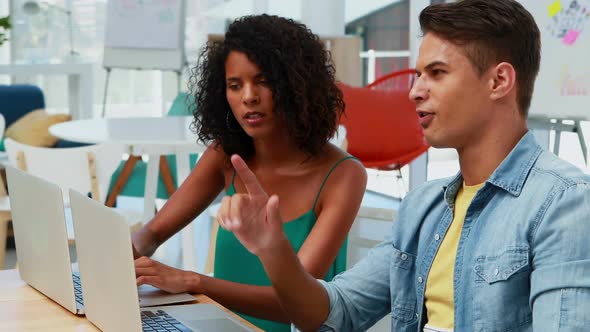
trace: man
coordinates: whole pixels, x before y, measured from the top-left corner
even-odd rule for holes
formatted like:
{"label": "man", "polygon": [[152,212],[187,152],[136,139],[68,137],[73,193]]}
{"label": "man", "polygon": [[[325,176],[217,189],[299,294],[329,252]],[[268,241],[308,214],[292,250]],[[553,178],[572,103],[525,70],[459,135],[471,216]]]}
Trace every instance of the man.
{"label": "man", "polygon": [[541,148],[527,129],[526,118],[540,61],[540,33],[531,15],[518,2],[511,0],[466,0],[461,2],[428,6],[419,16],[424,37],[417,62],[417,80],[411,92],[427,140],[435,147],[452,147],[458,151],[461,172],[454,178],[428,182],[407,195],[402,204],[390,237],[371,251],[367,258],[329,283],[316,280],[303,271],[283,234],[278,197],[268,197],[252,174],[238,156],[232,156],[232,162],[248,189],[249,194],[225,200],[218,216],[219,224],[233,232],[250,251],[259,256],[279,296],[283,308],[295,325],[302,330],[341,331],[362,331],[391,311],[393,331],[589,331],[590,324],[590,177]]}

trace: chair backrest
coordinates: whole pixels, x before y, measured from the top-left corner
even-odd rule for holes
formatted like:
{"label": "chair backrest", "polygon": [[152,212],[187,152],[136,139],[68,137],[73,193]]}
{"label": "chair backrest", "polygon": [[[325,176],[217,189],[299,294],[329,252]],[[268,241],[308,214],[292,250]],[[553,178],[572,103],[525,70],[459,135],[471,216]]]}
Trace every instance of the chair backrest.
{"label": "chair backrest", "polygon": [[45,108],[44,96],[42,91],[39,87],[32,85],[0,85],[0,105],[2,105],[0,111],[5,116],[5,123],[7,127],[27,113],[34,110]]}
{"label": "chair backrest", "polygon": [[395,91],[409,91],[414,83],[416,77],[416,73],[415,69],[408,69],[404,70],[393,72],[383,76],[365,87],[372,89]]}
{"label": "chair backrest", "polygon": [[173,102],[166,116],[188,116],[192,115],[192,109],[194,101],[194,97],[185,92],[180,92],[176,97]]}
{"label": "chair backrest", "polygon": [[126,152],[125,145],[106,143],[88,146],[71,148],[48,148],[26,145],[7,138],[4,142],[10,162],[18,168],[29,173],[41,177],[62,187],[62,192],[67,193],[69,188],[73,189],[82,193],[92,193],[92,198],[103,203],[106,199],[106,194],[111,176],[121,160],[122,155]]}
{"label": "chair backrest", "polygon": [[396,89],[390,90],[372,89],[364,87],[352,87],[344,84],[340,84],[346,106],[346,115],[342,117],[341,122],[347,129],[348,152],[358,158],[366,167],[387,170],[398,169],[411,161],[426,151],[429,147],[424,138],[423,132],[415,110],[415,104],[408,98],[410,87],[402,90]]}
{"label": "chair backrest", "polygon": [[1,113],[0,115],[0,141],[4,136],[4,134],[6,127],[5,119],[3,115]]}
{"label": "chair backrest", "polygon": [[210,217],[212,221],[212,225],[209,246],[207,257],[204,270],[205,274],[212,276],[214,271],[214,267],[216,246],[216,240],[218,232],[220,226],[216,218],[217,212],[219,210],[220,204],[214,204],[208,208],[209,217]]}

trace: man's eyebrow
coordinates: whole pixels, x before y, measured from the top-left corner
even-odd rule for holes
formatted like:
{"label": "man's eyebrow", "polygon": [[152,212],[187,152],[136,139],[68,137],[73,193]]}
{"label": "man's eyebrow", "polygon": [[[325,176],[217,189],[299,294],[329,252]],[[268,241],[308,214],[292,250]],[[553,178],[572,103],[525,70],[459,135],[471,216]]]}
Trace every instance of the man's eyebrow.
{"label": "man's eyebrow", "polygon": [[[425,66],[423,70],[426,71],[431,70],[433,67],[441,65],[442,66],[448,66],[448,64],[442,61],[437,61],[439,60],[435,61],[434,61]],[[416,69],[416,73],[419,74],[422,72]]]}

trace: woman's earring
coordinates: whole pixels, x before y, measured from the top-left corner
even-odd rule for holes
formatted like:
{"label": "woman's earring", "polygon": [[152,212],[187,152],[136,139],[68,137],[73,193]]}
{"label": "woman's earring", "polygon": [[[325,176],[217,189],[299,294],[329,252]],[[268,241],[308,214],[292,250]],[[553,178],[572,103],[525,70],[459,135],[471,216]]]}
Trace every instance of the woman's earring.
{"label": "woman's earring", "polygon": [[238,126],[238,128],[233,127],[230,122],[230,112],[229,110],[226,114],[226,125],[229,131],[229,132],[234,133],[238,133],[240,132],[242,128]]}

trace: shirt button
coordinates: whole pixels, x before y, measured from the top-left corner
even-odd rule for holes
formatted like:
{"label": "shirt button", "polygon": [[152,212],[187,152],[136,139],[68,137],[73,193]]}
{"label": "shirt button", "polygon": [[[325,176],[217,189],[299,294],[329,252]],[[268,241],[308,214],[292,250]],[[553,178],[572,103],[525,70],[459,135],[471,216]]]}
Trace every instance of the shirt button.
{"label": "shirt button", "polygon": [[423,278],[422,277],[418,277],[418,283],[422,284],[421,283],[423,282]]}
{"label": "shirt button", "polygon": [[401,260],[405,261],[405,259],[406,261],[408,257],[407,254],[403,253],[400,255]]}
{"label": "shirt button", "polygon": [[436,234],[434,237],[434,238],[437,242],[440,238],[439,234]]}
{"label": "shirt button", "polygon": [[499,270],[497,267],[493,272],[494,275],[498,275],[499,274]]}

